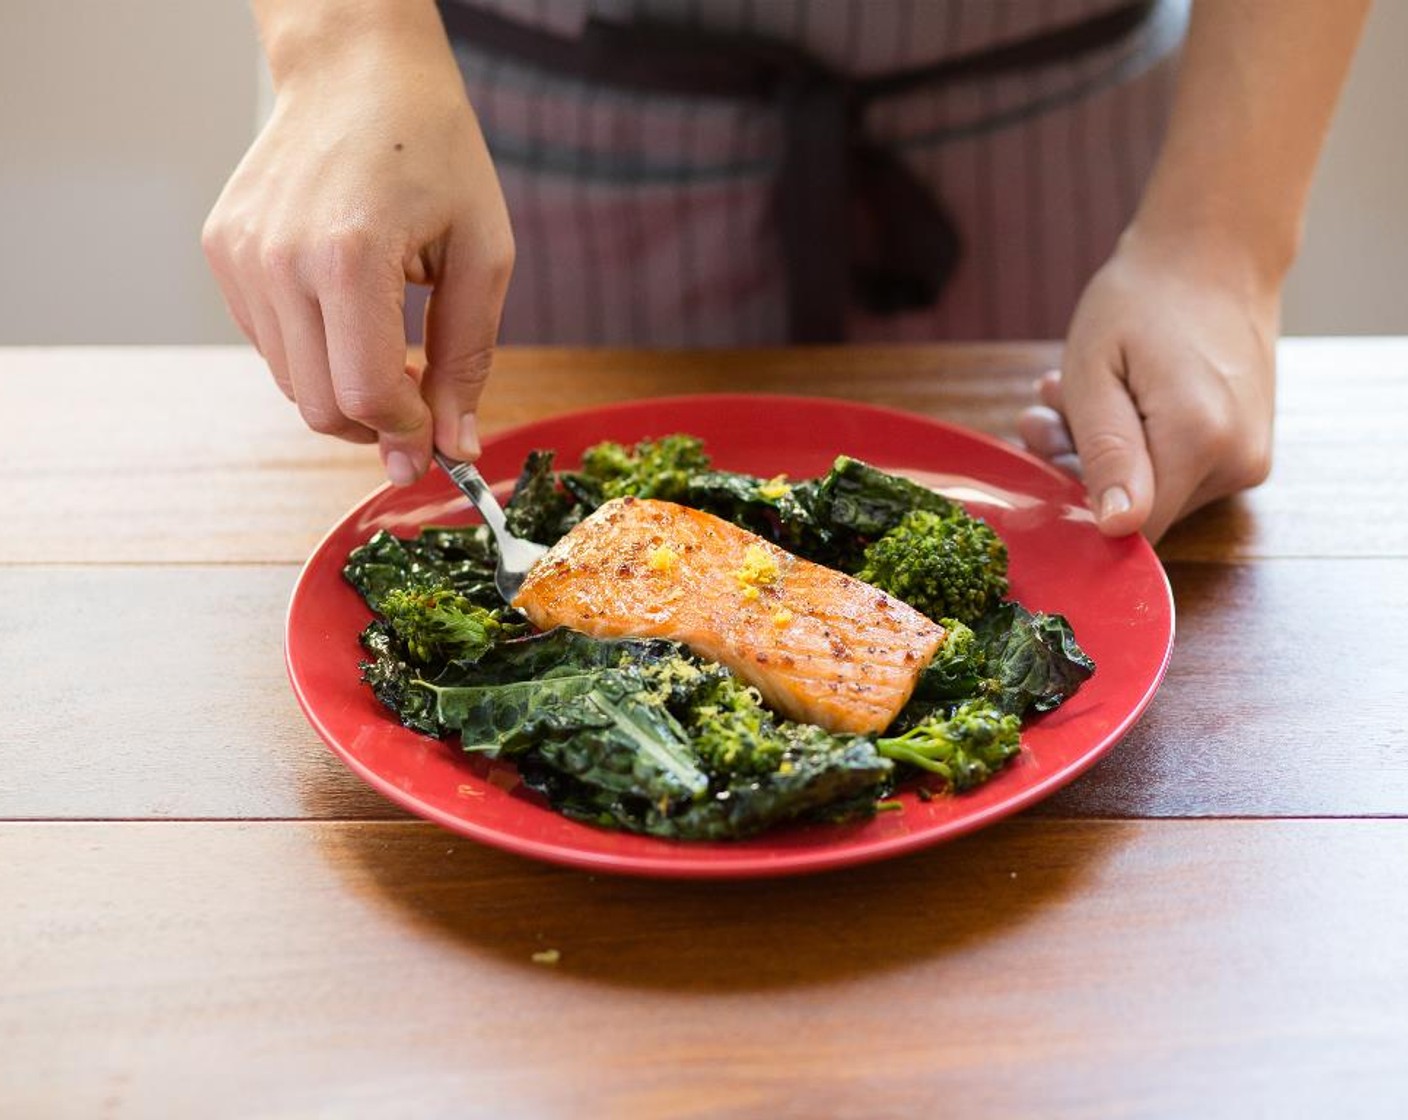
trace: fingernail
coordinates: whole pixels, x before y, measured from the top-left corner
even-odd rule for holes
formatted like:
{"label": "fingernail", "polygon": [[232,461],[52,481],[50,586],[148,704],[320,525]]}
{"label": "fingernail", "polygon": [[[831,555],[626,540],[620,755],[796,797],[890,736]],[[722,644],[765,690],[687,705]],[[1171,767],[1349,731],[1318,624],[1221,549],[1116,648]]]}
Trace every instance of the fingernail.
{"label": "fingernail", "polygon": [[1116,485],[1105,490],[1100,499],[1099,517],[1101,521],[1107,521],[1131,509],[1132,503],[1129,494],[1122,486]]}
{"label": "fingernail", "polygon": [[472,460],[479,456],[481,449],[477,428],[477,422],[476,417],[472,412],[462,417],[459,428],[458,449],[461,459]]}
{"label": "fingernail", "polygon": [[387,454],[385,461],[385,470],[390,481],[397,486],[408,486],[416,481],[417,473],[413,462],[407,454],[398,450],[393,450]]}

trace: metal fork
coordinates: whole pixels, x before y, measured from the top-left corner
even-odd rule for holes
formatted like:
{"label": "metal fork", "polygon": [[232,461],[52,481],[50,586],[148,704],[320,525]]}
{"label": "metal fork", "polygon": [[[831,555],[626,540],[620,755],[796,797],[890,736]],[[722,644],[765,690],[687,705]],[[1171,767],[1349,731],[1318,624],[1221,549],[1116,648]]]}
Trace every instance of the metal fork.
{"label": "metal fork", "polygon": [[480,512],[498,544],[499,559],[495,574],[495,585],[502,598],[511,604],[531,568],[548,550],[544,546],[518,537],[509,532],[504,512],[481,473],[472,464],[452,459],[436,450],[434,454],[435,461],[450,477],[458,488]]}

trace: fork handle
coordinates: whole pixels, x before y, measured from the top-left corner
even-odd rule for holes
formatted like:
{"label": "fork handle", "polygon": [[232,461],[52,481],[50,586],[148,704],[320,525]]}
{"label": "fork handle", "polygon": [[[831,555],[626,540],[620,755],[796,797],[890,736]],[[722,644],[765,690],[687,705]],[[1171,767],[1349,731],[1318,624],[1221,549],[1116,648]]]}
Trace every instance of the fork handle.
{"label": "fork handle", "polygon": [[504,512],[482,475],[475,466],[469,463],[452,459],[437,450],[433,453],[436,461],[480,512],[496,537],[509,535]]}

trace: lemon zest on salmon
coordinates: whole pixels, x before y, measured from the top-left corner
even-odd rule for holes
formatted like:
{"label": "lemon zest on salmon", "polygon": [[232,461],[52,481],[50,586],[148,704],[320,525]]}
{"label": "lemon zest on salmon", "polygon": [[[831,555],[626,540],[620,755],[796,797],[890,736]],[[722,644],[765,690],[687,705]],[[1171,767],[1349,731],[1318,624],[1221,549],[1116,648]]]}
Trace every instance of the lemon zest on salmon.
{"label": "lemon zest on salmon", "polygon": [[677,553],[667,545],[663,544],[649,551],[646,559],[647,565],[651,570],[665,574],[672,572],[678,565],[679,557]]}
{"label": "lemon zest on salmon", "polygon": [[745,551],[742,566],[733,573],[741,589],[745,590],[745,598],[757,598],[756,594],[750,596],[746,594],[749,589],[756,591],[759,587],[772,586],[778,582],[781,574],[777,560],[769,551],[756,544],[750,544]]}

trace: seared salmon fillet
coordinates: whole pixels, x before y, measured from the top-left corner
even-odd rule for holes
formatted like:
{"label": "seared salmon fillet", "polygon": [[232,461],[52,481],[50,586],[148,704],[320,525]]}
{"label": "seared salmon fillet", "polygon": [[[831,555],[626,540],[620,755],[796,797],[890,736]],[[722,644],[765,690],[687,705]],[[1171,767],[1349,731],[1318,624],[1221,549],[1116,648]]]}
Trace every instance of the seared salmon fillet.
{"label": "seared salmon fillet", "polygon": [[944,629],[903,602],[845,574],[802,559],[718,517],[671,502],[624,497],[606,503],[559,541],[533,568],[513,602],[540,629],[564,626],[599,638],[656,637],[679,641],[701,656],[719,662],[759,690],[766,702],[782,715],[838,732],[875,733],[887,727],[911,696],[918,676],[944,640]]}

